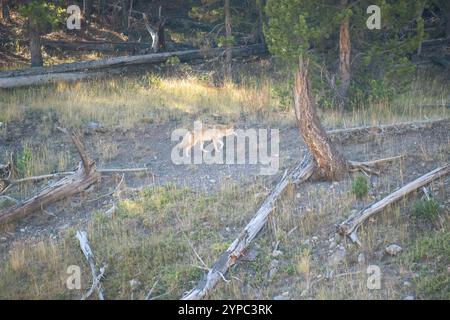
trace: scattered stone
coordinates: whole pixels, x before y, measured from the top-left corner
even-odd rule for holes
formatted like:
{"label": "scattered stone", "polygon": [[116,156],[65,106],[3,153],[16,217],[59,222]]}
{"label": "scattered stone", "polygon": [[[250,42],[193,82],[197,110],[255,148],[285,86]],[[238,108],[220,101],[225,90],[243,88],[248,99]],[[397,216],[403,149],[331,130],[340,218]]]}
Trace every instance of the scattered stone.
{"label": "scattered stone", "polygon": [[332,248],[336,247],[337,243],[335,238],[334,237],[330,239],[329,240],[329,249],[334,249]]}
{"label": "scattered stone", "polygon": [[313,236],[312,239],[313,241],[317,241],[319,238],[317,236]]}
{"label": "scattered stone", "polygon": [[363,253],[359,253],[358,257],[357,258],[358,263],[361,265],[365,263],[365,255]]}
{"label": "scattered stone", "polygon": [[407,281],[406,280],[403,284],[404,286],[409,288],[410,287],[412,286],[411,282]]}
{"label": "scattered stone", "polygon": [[272,252],[272,256],[275,257],[277,257],[283,254],[283,252],[279,250],[275,250]]}
{"label": "scattered stone", "polygon": [[269,274],[268,276],[269,280],[272,280],[274,278],[278,271],[278,268],[274,267],[276,268],[273,268],[269,270]]}
{"label": "scattered stone", "polygon": [[407,296],[402,300],[415,300],[414,296],[413,296],[409,295],[411,296]]}
{"label": "scattered stone", "polygon": [[1,236],[0,241],[5,241],[8,239],[6,237],[2,237]]}
{"label": "scattered stone", "polygon": [[275,259],[271,261],[269,267],[269,269],[272,269],[278,267],[279,263],[279,261]]}
{"label": "scattered stone", "polygon": [[215,179],[211,179],[209,180],[211,183],[215,183],[217,181]]}
{"label": "scattered stone", "polygon": [[273,298],[275,300],[289,300],[289,297],[282,295],[278,295]]}
{"label": "scattered stone", "polygon": [[141,284],[141,282],[139,280],[133,279],[129,281],[130,286],[132,290],[134,290],[138,288]]}
{"label": "scattered stone", "polygon": [[26,231],[26,228],[22,228],[21,227],[20,232],[22,232],[22,233]]}
{"label": "scattered stone", "polygon": [[301,194],[299,193],[297,193],[296,196],[297,199],[300,199],[301,198]]}
{"label": "scattered stone", "polygon": [[86,128],[92,130],[98,129],[103,127],[100,123],[92,121],[86,124]]}
{"label": "scattered stone", "polygon": [[336,251],[329,257],[328,262],[331,266],[336,266],[343,262],[345,260],[346,256],[346,249],[342,245],[338,245],[340,246],[337,246]]}
{"label": "scattered stone", "polygon": [[392,256],[394,256],[401,252],[403,250],[402,247],[396,244],[392,244],[385,248],[386,253]]}

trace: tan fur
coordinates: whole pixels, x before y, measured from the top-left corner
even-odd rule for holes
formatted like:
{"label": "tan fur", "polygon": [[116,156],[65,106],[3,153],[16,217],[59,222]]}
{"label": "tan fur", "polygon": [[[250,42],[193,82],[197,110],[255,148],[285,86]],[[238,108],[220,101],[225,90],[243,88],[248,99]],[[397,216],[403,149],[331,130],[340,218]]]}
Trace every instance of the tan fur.
{"label": "tan fur", "polygon": [[[212,128],[202,128],[201,130],[192,132],[191,131],[187,132],[179,146],[183,148],[183,152],[190,156],[190,150],[198,143],[200,143],[200,147],[203,152],[209,152],[203,148],[204,142],[211,141],[214,146],[214,150],[217,152],[222,149],[224,144],[222,141],[223,138],[230,135],[237,135],[235,132],[234,126],[229,126],[217,125]],[[218,142],[221,145],[218,148]]]}

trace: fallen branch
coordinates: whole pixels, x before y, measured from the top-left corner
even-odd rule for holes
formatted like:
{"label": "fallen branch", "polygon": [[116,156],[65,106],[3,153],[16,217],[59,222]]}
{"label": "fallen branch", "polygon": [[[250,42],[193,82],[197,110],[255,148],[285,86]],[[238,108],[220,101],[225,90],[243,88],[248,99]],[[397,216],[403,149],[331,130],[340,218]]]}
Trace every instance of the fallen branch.
{"label": "fallen branch", "polygon": [[[9,188],[16,185],[29,182],[35,182],[48,179],[63,177],[72,175],[76,174],[76,171],[68,171],[66,172],[58,172],[50,174],[35,176],[14,180],[0,179],[0,182],[3,182]],[[116,173],[126,173],[147,172],[151,170],[148,168],[110,168],[108,169],[97,169],[96,172],[101,174]],[[6,192],[6,187],[4,190],[0,190],[0,195]]]}
{"label": "fallen branch", "polygon": [[289,175],[285,175],[270,193],[249,223],[224,253],[218,258],[209,271],[197,285],[197,286],[183,296],[182,300],[192,300],[204,298],[224,276],[230,267],[236,263],[250,243],[262,229],[265,225],[269,216],[275,208],[275,203],[282,194],[286,187],[292,183],[297,184],[307,181],[313,173],[314,169],[313,162],[308,154],[299,165],[296,166]]}
{"label": "fallen branch", "polygon": [[0,211],[0,224],[24,217],[33,212],[40,210],[49,205],[56,202],[84,191],[97,182],[100,176],[96,170],[95,162],[91,160],[84,150],[84,147],[76,134],[72,133],[70,134],[72,141],[76,147],[81,159],[81,162],[74,174],[69,175],[54,183],[42,189],[38,194],[23,202],[7,208]]}
{"label": "fallen branch", "polygon": [[97,273],[95,263],[94,256],[88,241],[87,237],[87,233],[84,231],[77,231],[76,237],[79,241],[81,249],[83,253],[87,260],[90,267],[93,279],[93,283],[91,288],[86,295],[82,297],[82,301],[89,297],[92,293],[95,288],[97,292],[99,300],[104,300],[104,297],[100,281],[103,276],[105,271],[105,267],[100,269],[100,273],[98,276]]}
{"label": "fallen branch", "polygon": [[349,167],[348,170],[352,172],[357,171],[362,171],[366,173],[375,174],[373,175],[378,175],[380,174],[378,170],[377,169],[381,166],[387,163],[405,158],[405,155],[401,155],[399,156],[391,157],[387,158],[369,161],[363,162],[348,160]]}
{"label": "fallen branch", "polygon": [[409,183],[398,190],[379,201],[360,211],[354,214],[337,226],[339,233],[349,237],[354,242],[359,243],[356,233],[360,225],[371,216],[384,210],[388,206],[398,201],[410,193],[426,185],[435,180],[450,174],[450,164],[447,164],[428,173]]}

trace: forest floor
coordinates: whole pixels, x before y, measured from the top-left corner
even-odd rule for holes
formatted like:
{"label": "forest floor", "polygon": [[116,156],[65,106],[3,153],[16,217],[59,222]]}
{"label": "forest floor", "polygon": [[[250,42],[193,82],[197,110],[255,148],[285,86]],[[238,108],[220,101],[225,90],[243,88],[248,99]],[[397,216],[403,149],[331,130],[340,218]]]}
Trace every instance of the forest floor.
{"label": "forest floor", "polygon": [[[76,230],[86,230],[98,265],[107,265],[103,285],[107,299],[143,299],[155,283],[153,298],[176,299],[195,285],[205,271],[195,251],[209,267],[237,236],[277,181],[302,158],[306,150],[294,122],[295,116],[273,99],[274,83],[261,81],[249,89],[238,86],[213,87],[194,79],[170,79],[145,76],[132,80],[110,79],[94,85],[90,82],[71,85],[64,84],[6,92],[0,102],[3,112],[0,116],[0,163],[6,163],[7,154],[14,153],[22,160],[22,169],[28,175],[70,170],[78,164],[79,158],[69,139],[55,128],[60,125],[79,130],[88,151],[100,168],[127,168],[147,166],[151,173],[125,174],[123,179],[129,187],[146,186],[142,191],[111,196],[122,178],[119,174],[107,175],[87,192],[53,205],[18,222],[0,228],[0,298],[43,299],[79,299],[91,286],[91,275],[75,237]],[[335,226],[353,212],[387,195],[403,185],[449,161],[450,157],[450,120],[436,126],[403,134],[381,135],[363,142],[343,141],[341,148],[349,160],[370,160],[405,154],[407,158],[386,168],[379,177],[370,177],[368,195],[359,200],[352,191],[353,175],[339,182],[310,182],[297,188],[291,187],[279,202],[267,226],[251,246],[246,255],[226,276],[229,282],[222,282],[209,298],[260,299],[450,299],[450,223],[450,177],[435,181],[430,189],[437,207],[423,210],[423,193],[417,192],[371,220],[360,230],[361,248],[335,234]],[[279,171],[273,176],[259,176],[260,165],[174,165],[170,155],[176,142],[171,141],[171,133],[178,128],[192,129],[194,119],[210,123],[235,123],[236,129],[267,128],[280,129]],[[328,129],[374,124],[449,118],[448,109],[444,107],[415,108],[410,102],[430,104],[432,98],[438,104],[449,96],[445,89],[438,93],[404,98],[396,102],[395,108],[383,103],[344,113],[321,111],[322,120]],[[66,286],[69,265],[79,265],[82,270],[82,290],[69,290]],[[24,200],[50,181],[15,188],[7,195]],[[368,267],[376,265],[381,270],[381,288],[368,289]],[[396,256],[386,255],[385,248],[391,244],[400,245],[404,250]],[[105,213],[116,202],[119,209],[111,216]]]}

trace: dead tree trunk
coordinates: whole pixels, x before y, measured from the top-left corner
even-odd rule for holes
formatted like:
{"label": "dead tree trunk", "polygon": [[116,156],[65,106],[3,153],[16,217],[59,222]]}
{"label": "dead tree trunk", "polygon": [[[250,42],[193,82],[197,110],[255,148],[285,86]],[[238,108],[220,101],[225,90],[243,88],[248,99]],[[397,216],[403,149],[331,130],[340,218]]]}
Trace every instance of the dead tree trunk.
{"label": "dead tree trunk", "polygon": [[224,0],[225,23],[226,37],[226,71],[228,79],[232,79],[232,52],[230,48],[231,48],[232,44],[232,34],[230,6],[230,0]]}
{"label": "dead tree trunk", "polygon": [[0,0],[1,9],[0,12],[0,19],[4,20],[6,21],[10,19],[9,8],[9,0]]}
{"label": "dead tree trunk", "polygon": [[128,26],[129,28],[128,21],[129,21],[128,16],[129,1],[127,0],[121,0],[121,16],[122,32],[125,34],[129,33],[128,32]]}
{"label": "dead tree trunk", "polygon": [[7,208],[0,211],[0,224],[12,221],[26,216],[51,204],[79,193],[85,190],[98,181],[99,175],[96,169],[94,160],[93,162],[85,151],[83,145],[77,136],[72,133],[71,138],[76,147],[81,159],[81,163],[76,171],[73,175],[67,176],[42,190],[35,196],[23,202]]}
{"label": "dead tree trunk", "polygon": [[41,43],[41,35],[35,30],[30,30],[30,45],[31,63],[31,67],[42,67],[43,65],[43,61]]}
{"label": "dead tree trunk", "polygon": [[93,4],[93,0],[85,0],[84,3],[84,18],[87,25],[90,24],[92,12]]}
{"label": "dead tree trunk", "polygon": [[101,22],[103,23],[105,22],[106,10],[106,0],[99,0],[98,12],[98,16],[99,16]]}
{"label": "dead tree trunk", "polygon": [[153,52],[156,53],[160,51],[160,49],[165,49],[165,27],[166,21],[162,16],[162,8],[161,6],[159,7],[158,20],[154,27],[151,25],[149,20],[146,14],[142,13],[143,18],[145,26],[150,35],[152,39],[152,43],[151,47]]}
{"label": "dead tree trunk", "polygon": [[347,162],[339,150],[332,144],[330,139],[321,124],[317,114],[315,98],[312,94],[310,83],[308,76],[308,64],[303,62],[303,58],[300,58],[299,65],[299,69],[296,75],[294,90],[294,104],[295,112],[301,136],[313,156],[316,167],[316,174],[318,178],[329,180],[341,179],[347,171]]}
{"label": "dead tree trunk", "polygon": [[[340,96],[341,103],[344,103],[344,101],[347,96],[348,90],[350,83],[351,72],[350,69],[350,56],[351,46],[349,30],[349,17],[345,16],[341,22],[340,26],[339,49],[339,70],[340,84],[338,92]],[[347,4],[347,0],[342,0],[341,4],[344,9]]]}

